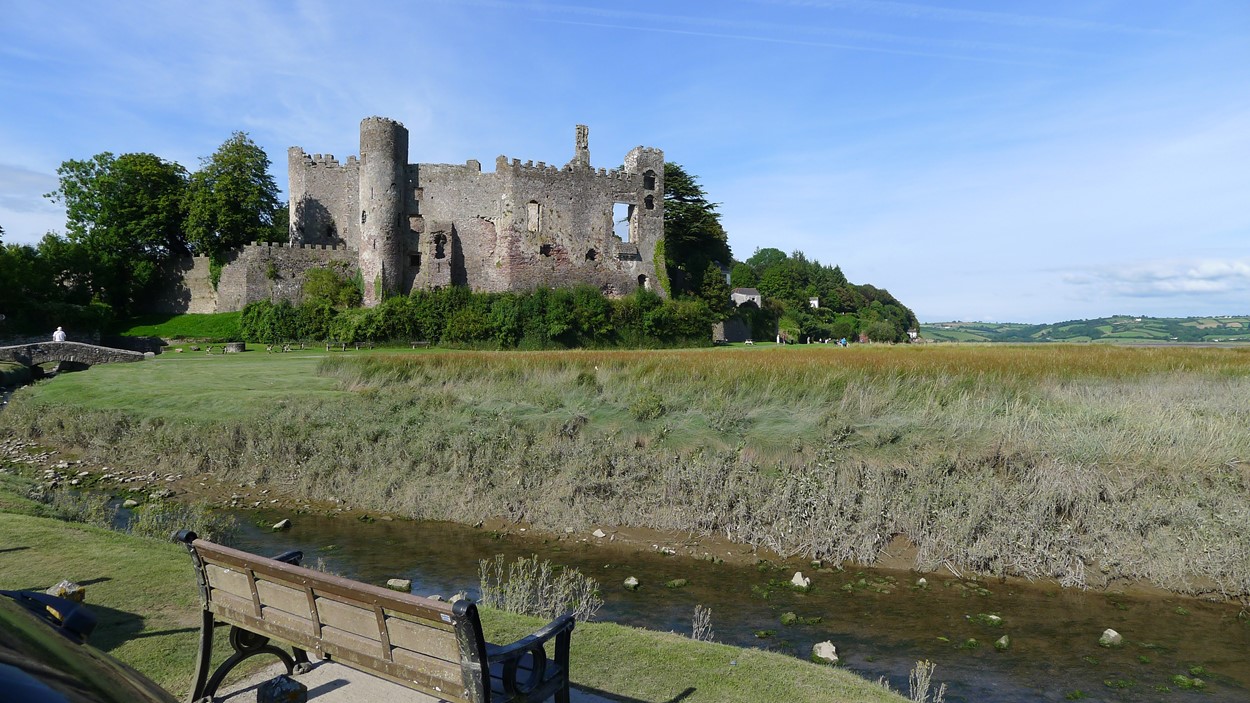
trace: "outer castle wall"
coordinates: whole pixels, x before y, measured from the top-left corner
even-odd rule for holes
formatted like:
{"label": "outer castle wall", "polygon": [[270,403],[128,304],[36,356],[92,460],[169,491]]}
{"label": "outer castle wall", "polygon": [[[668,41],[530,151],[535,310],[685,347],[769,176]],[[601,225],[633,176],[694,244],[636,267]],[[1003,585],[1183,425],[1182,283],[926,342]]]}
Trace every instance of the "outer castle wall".
{"label": "outer castle wall", "polygon": [[[500,292],[588,284],[611,296],[624,296],[641,287],[653,288],[656,279],[655,249],[663,237],[663,151],[638,146],[625,156],[621,171],[592,168],[586,127],[577,126],[573,159],[561,166],[497,157],[494,171],[484,171],[476,159],[461,165],[408,163],[408,132],[399,122],[373,116],[361,122],[361,155],[340,163],[332,155],[308,154],[298,146],[288,150],[291,246],[250,245],[233,253],[224,268],[216,291],[205,290],[207,264],[189,267],[180,284],[190,294],[169,298],[176,311],[231,311],[257,300],[298,302],[305,271],[316,266],[336,265],[358,270],[365,285],[365,305],[376,305],[384,296],[452,285],[466,285],[477,291]],[[616,205],[628,208],[627,223],[613,223]],[[628,224],[628,240],[620,236]]]}

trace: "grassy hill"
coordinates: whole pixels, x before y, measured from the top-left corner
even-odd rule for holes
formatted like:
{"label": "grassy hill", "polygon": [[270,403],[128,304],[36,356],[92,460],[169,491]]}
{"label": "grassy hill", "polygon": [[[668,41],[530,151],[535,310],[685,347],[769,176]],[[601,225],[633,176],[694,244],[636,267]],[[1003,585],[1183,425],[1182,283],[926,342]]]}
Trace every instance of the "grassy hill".
{"label": "grassy hill", "polygon": [[1113,316],[1103,318],[1034,325],[1017,323],[955,322],[923,323],[920,330],[921,336],[930,341],[953,342],[1091,342],[1157,343],[1164,342],[1189,343],[1250,342],[1250,316],[1235,316],[1168,318]]}

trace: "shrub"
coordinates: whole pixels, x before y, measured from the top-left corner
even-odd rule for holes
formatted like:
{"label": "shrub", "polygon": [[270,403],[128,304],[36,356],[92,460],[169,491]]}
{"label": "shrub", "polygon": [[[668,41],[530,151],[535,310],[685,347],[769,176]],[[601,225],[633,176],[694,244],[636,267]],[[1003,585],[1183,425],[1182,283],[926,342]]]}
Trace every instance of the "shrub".
{"label": "shrub", "polygon": [[589,621],[602,605],[598,582],[573,568],[555,567],[547,560],[539,561],[536,556],[519,558],[505,569],[504,555],[497,555],[493,558],[479,561],[481,604],[511,612],[551,619],[570,611],[578,621]]}

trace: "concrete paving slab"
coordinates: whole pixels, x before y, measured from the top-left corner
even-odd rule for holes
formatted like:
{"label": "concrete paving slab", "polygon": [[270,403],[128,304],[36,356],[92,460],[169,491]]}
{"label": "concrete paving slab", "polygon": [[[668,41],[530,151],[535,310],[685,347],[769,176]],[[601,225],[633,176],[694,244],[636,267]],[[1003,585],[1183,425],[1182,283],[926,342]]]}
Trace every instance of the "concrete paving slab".
{"label": "concrete paving slab", "polygon": [[[310,672],[292,677],[308,688],[308,700],[320,703],[376,703],[382,701],[389,703],[438,703],[440,699],[404,687],[392,682],[331,661],[315,662]],[[240,682],[223,688],[217,695],[217,701],[233,703],[253,703],[256,699],[256,689],[264,682],[286,672],[282,664],[276,664]],[[619,701],[579,689],[574,686],[571,690],[571,703],[619,703]]]}

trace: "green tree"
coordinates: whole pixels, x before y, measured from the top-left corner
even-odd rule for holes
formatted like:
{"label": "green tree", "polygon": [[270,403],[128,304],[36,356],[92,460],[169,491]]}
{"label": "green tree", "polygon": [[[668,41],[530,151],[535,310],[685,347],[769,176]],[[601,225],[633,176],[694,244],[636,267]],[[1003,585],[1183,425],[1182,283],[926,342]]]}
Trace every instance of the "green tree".
{"label": "green tree", "polygon": [[170,258],[187,254],[189,249],[183,235],[184,212],[183,201],[187,184],[186,171],[179,165],[147,153],[132,153],[118,156],[105,152],[83,161],[67,160],[58,169],[59,187],[45,196],[65,206],[67,217],[67,237],[71,246],[57,251],[59,263],[69,266],[58,273],[61,278],[74,279],[88,288],[91,294],[122,312],[129,312],[135,302],[157,285],[159,265]]}
{"label": "green tree", "polygon": [[203,160],[200,170],[191,175],[187,196],[187,237],[196,253],[208,255],[219,262],[226,251],[254,241],[263,241],[272,236],[274,214],[278,207],[278,188],[269,172],[270,160],[263,150],[243,132],[235,132],[212,156]]}
{"label": "green tree", "polygon": [[717,321],[726,320],[734,312],[734,304],[730,297],[731,289],[725,281],[723,273],[715,263],[709,263],[703,275],[698,297],[704,302]]}
{"label": "green tree", "polygon": [[709,263],[716,262],[728,265],[733,259],[725,231],[716,212],[717,204],[709,202],[696,176],[689,174],[678,163],[665,162],[664,205],[665,252],[670,281],[675,295],[693,293],[699,290],[703,275]]}
{"label": "green tree", "polygon": [[787,255],[781,250],[774,248],[757,248],[753,254],[745,263],[754,269],[757,274],[761,274],[764,270],[780,264],[788,259]]}
{"label": "green tree", "polygon": [[750,265],[740,262],[734,264],[731,270],[730,281],[731,288],[752,288],[757,286],[758,282],[758,276],[755,271]]}

